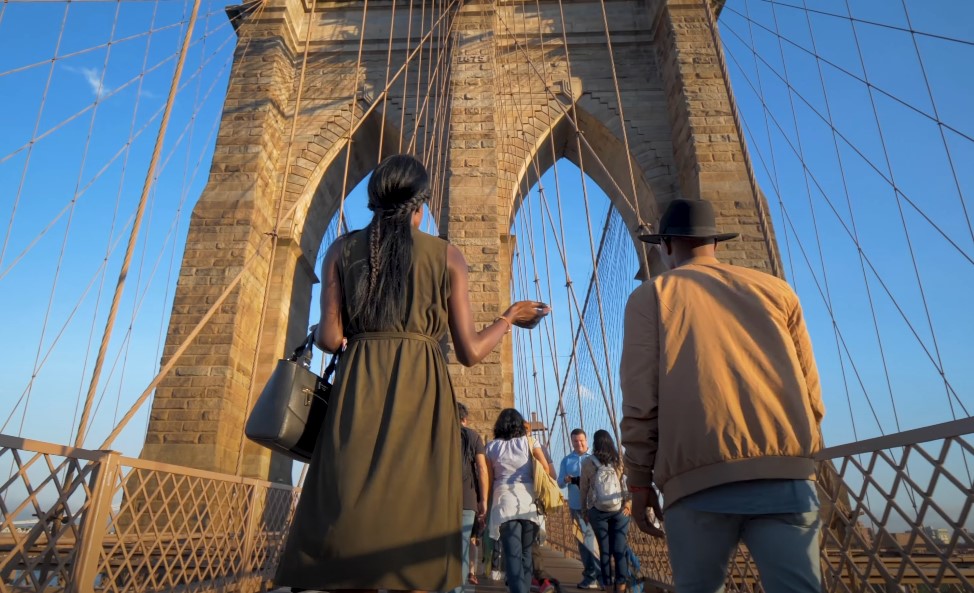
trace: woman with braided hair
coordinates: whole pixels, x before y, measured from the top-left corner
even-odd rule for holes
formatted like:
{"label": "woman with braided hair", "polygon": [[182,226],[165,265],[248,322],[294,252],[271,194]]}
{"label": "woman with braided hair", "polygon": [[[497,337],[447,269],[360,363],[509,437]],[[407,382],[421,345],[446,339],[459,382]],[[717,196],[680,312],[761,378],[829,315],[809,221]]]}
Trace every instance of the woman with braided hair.
{"label": "woman with braided hair", "polygon": [[531,327],[550,310],[545,304],[531,301],[517,302],[488,326],[476,331],[469,301],[466,262],[457,247],[418,230],[429,195],[429,176],[420,162],[407,154],[388,157],[376,167],[368,184],[368,205],[374,216],[366,228],[340,237],[327,250],[322,271],[321,320],[314,333],[317,346],[332,353],[348,342],[337,371],[329,405],[275,579],[278,584],[303,589],[335,591],[347,590],[444,591],[461,585],[461,447],[456,403],[441,345],[450,331],[457,361],[467,366],[475,365],[494,349],[514,325]]}

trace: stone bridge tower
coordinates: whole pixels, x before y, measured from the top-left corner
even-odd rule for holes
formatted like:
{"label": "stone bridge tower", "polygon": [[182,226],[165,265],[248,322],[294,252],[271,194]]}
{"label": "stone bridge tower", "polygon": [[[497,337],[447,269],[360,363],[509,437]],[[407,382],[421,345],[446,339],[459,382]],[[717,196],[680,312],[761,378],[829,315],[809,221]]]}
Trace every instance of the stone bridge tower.
{"label": "stone bridge tower", "polygon": [[[521,197],[559,157],[577,163],[608,195],[634,234],[640,223],[654,222],[662,205],[675,196],[706,197],[716,204],[723,228],[741,232],[743,239],[722,255],[730,261],[781,273],[763,197],[753,181],[713,27],[712,0],[469,0],[418,2],[410,13],[402,0],[318,0],[265,0],[260,9],[233,8],[239,40],[208,183],[193,212],[164,354],[168,359],[249,259],[242,279],[156,391],[143,458],[288,482],[291,463],[247,442],[238,461],[248,400],[257,394],[277,359],[304,336],[310,320],[312,285],[318,281],[314,263],[325,232],[343,196],[373,169],[381,154],[392,154],[424,121],[416,95],[430,91],[414,77],[405,88],[399,80],[376,106],[389,73],[404,65],[409,32],[424,30],[420,5],[448,7],[449,34],[429,41],[446,54],[449,84],[431,92],[447,93],[438,124],[450,132],[435,176],[442,181],[438,231],[466,253],[476,323],[488,323],[508,305],[511,266],[509,230]],[[472,370],[452,364],[457,396],[471,408],[475,427],[486,428],[498,410],[513,404],[512,357],[509,345]],[[294,212],[280,227],[272,266],[264,237],[273,231],[277,211]],[[299,86],[303,91],[299,110],[295,108]]]}

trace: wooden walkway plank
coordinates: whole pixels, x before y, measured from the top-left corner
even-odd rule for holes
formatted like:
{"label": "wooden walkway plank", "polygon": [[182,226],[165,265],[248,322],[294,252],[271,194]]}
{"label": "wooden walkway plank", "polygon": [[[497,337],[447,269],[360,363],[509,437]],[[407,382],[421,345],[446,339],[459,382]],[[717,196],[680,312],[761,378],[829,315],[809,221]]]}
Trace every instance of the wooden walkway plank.
{"label": "wooden walkway plank", "polygon": [[[549,547],[543,546],[542,551],[545,570],[554,578],[560,582],[562,589],[562,593],[577,593],[582,591],[575,586],[581,580],[582,566],[579,561],[565,556]],[[478,575],[480,585],[464,585],[464,593],[506,593],[507,589],[502,581],[493,581],[482,575]],[[290,588],[279,588],[270,593],[290,593]],[[315,593],[313,590],[306,593]]]}

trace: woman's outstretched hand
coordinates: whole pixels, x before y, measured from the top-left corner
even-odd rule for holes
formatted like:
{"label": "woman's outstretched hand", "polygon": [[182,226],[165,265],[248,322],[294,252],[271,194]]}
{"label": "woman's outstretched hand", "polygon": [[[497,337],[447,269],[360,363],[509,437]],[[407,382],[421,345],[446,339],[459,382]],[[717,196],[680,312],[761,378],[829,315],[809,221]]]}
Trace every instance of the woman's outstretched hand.
{"label": "woman's outstretched hand", "polygon": [[542,302],[536,301],[518,301],[510,306],[503,316],[514,325],[522,328],[529,329],[534,328],[540,321],[544,317],[549,314],[551,310],[550,306]]}

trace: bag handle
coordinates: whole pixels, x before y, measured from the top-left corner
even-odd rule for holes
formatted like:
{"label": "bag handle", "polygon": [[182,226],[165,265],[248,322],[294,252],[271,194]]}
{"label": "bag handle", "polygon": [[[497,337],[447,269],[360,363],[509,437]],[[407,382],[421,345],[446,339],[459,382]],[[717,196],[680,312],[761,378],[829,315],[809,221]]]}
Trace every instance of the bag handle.
{"label": "bag handle", "polygon": [[288,359],[293,362],[295,362],[306,354],[312,348],[314,341],[314,332],[311,332],[295,349]]}
{"label": "bag handle", "polygon": [[[313,353],[314,339],[314,332],[312,331],[295,349],[287,360],[294,362],[308,354]],[[327,380],[335,370],[339,361],[340,355],[345,349],[344,342],[342,346],[338,351],[333,353],[331,359],[324,372],[324,379]],[[308,355],[308,361],[310,362],[312,356]]]}

